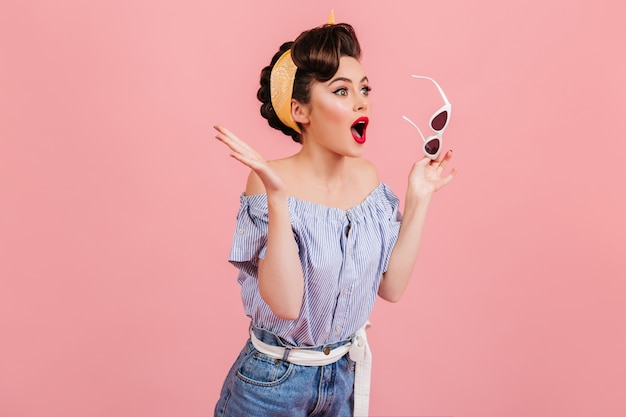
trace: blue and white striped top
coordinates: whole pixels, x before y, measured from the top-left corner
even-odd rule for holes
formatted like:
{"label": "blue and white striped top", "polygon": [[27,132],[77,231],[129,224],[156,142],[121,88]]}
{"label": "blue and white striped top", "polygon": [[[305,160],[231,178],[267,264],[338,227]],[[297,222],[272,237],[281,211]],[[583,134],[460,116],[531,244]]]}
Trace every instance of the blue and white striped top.
{"label": "blue and white striped top", "polygon": [[245,312],[256,326],[273,332],[296,346],[316,346],[336,342],[350,337],[367,321],[374,304],[382,274],[386,271],[390,255],[398,235],[401,217],[398,198],[385,183],[381,183],[359,204],[347,210],[330,207],[291,197],[287,198],[293,232],[299,251],[305,282],[303,303],[299,317],[295,320],[278,319],[260,296],[257,283],[257,260],[264,257],[267,243],[268,221],[267,199],[265,194],[241,196],[236,228],[229,261],[240,270],[238,280],[242,287],[241,294]]}

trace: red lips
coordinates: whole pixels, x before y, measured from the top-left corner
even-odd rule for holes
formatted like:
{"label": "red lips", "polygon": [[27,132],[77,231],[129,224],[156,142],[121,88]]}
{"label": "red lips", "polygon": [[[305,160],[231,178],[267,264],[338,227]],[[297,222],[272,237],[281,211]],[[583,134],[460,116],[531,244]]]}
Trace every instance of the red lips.
{"label": "red lips", "polygon": [[351,132],[354,139],[357,143],[362,144],[366,141],[366,130],[369,120],[367,117],[360,117],[352,124],[351,128]]}

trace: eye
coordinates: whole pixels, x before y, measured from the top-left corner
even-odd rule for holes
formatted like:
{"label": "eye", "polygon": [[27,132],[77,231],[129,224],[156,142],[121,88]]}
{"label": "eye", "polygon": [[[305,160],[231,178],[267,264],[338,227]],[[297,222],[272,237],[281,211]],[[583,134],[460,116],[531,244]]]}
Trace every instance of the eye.
{"label": "eye", "polygon": [[371,87],[367,86],[363,86],[361,89],[361,94],[365,95],[365,96],[369,95],[370,90],[371,92]]}
{"label": "eye", "polygon": [[333,93],[339,95],[343,96],[347,96],[348,95],[348,91],[347,88],[343,87],[334,91]]}

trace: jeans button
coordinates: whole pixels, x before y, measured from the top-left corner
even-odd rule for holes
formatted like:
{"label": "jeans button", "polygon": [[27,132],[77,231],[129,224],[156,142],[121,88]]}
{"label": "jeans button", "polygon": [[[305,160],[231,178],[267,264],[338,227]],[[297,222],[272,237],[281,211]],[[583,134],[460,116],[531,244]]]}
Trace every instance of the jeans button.
{"label": "jeans button", "polygon": [[325,355],[329,355],[329,354],[331,350],[327,345],[325,348],[324,346],[323,352]]}

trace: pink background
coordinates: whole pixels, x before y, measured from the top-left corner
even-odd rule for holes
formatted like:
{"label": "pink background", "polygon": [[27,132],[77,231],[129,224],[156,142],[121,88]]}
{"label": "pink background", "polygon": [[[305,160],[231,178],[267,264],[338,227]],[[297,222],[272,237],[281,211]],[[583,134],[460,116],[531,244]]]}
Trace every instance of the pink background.
{"label": "pink background", "polygon": [[288,1],[31,1],[3,2],[0,9],[0,411],[1,417],[210,416],[224,376],[246,338],[247,320],[241,308],[235,269],[226,262],[239,198],[247,173],[213,137],[212,124],[223,123],[271,159],[295,152],[298,147],[266,126],[255,98],[259,72],[283,42],[324,21],[333,7],[338,20],[353,23],[364,47],[363,62],[373,86],[373,115],[366,156],[378,164],[381,178],[403,197],[408,170],[422,148],[415,131],[399,117],[403,114],[426,115],[439,104],[428,99],[432,86],[408,78],[411,73],[434,76],[455,106],[444,144],[454,149],[459,176],[434,199],[413,281],[399,304],[377,303],[369,336],[374,356],[371,408],[372,416],[626,416],[626,307],[626,219],[626,172],[622,160],[626,152],[625,9],[616,1],[532,0],[514,3],[492,0],[434,2]]}

